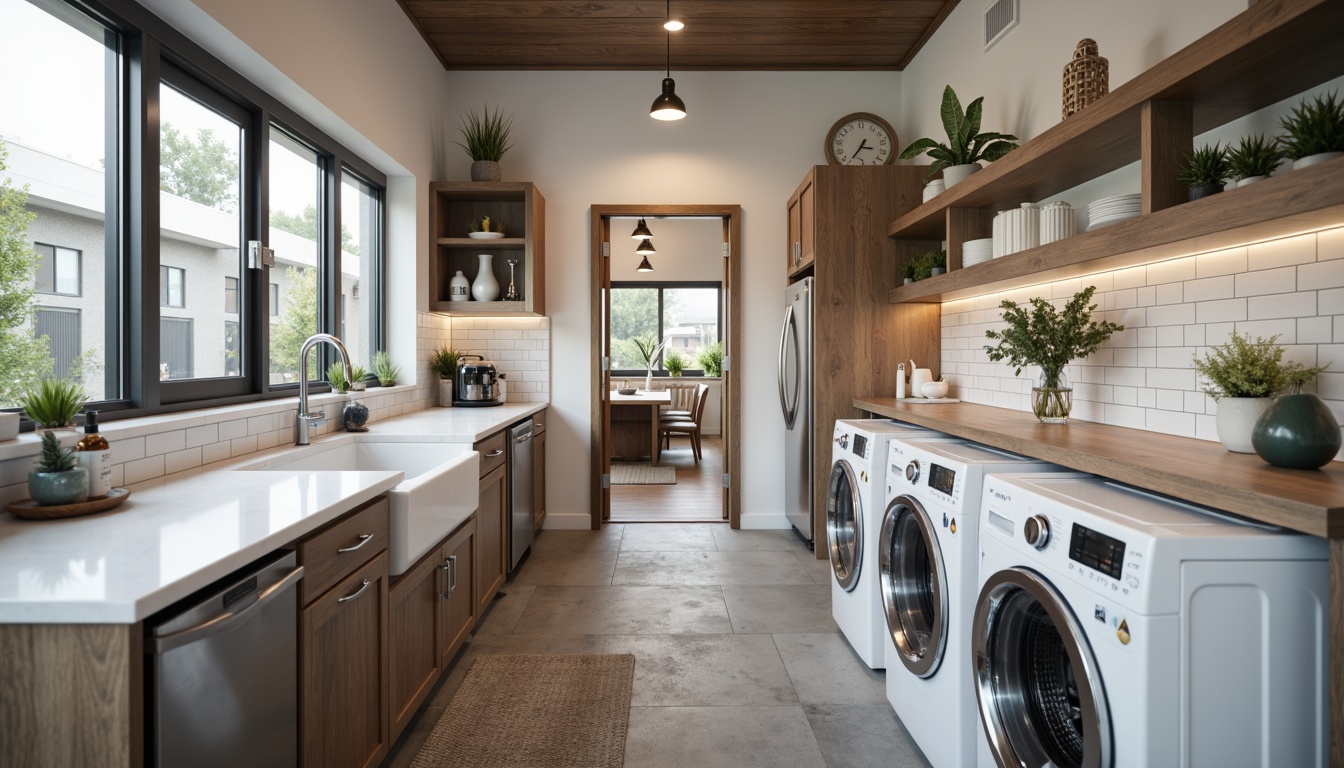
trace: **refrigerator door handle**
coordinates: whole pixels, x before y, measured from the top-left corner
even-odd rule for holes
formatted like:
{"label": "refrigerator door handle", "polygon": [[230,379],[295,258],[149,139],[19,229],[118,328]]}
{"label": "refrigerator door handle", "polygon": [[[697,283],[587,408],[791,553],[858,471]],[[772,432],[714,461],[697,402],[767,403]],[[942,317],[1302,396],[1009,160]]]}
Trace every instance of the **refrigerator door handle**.
{"label": "refrigerator door handle", "polygon": [[785,423],[786,429],[792,429],[794,421],[794,409],[789,405],[785,382],[786,374],[786,354],[790,333],[793,323],[793,308],[790,304],[786,309],[780,340],[778,359],[778,385],[780,404]]}

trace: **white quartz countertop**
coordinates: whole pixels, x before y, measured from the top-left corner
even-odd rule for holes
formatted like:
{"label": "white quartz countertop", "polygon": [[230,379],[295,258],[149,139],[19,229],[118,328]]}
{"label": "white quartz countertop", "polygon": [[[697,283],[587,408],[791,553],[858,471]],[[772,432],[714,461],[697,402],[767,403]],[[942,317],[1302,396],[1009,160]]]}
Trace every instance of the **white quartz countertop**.
{"label": "white quartz countertop", "polygon": [[[294,447],[283,447],[130,486],[132,497],[117,510],[68,520],[26,521],[0,511],[0,623],[136,623],[255,560],[289,544],[401,483],[401,472],[311,471],[239,471],[233,468]],[[489,408],[433,408],[370,424],[365,440],[474,442],[547,407],[543,404],[508,404]],[[347,433],[339,432],[322,439],[339,439]]]}

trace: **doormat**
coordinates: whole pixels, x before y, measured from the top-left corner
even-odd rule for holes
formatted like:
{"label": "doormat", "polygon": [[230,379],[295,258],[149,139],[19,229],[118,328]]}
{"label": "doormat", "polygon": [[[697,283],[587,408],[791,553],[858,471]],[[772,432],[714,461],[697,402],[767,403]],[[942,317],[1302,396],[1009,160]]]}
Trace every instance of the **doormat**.
{"label": "doormat", "polygon": [[663,465],[655,467],[649,464],[634,463],[628,464],[622,464],[612,463],[611,468],[611,485],[667,485],[676,484],[676,476],[675,467]]}
{"label": "doormat", "polygon": [[556,766],[590,766],[594,768],[620,768],[623,764],[635,665],[635,655],[485,655],[477,657],[461,685],[412,764],[412,768],[552,768]]}

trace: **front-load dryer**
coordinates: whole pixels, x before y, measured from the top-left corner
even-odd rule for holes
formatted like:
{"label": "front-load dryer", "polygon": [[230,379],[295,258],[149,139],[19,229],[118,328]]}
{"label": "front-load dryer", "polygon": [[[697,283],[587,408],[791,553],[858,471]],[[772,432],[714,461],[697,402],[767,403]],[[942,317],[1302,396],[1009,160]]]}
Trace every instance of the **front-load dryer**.
{"label": "front-load dryer", "polygon": [[1120,768],[1131,766],[1323,766],[1327,765],[1328,597],[1327,545],[1323,539],[1293,534],[1100,479],[1037,475],[996,477],[986,481],[980,530],[982,583],[975,612],[972,662],[982,726],[979,765]]}
{"label": "front-load dryer", "polygon": [[883,614],[887,698],[914,740],[935,768],[968,768],[976,764],[976,705],[969,667],[971,621],[977,592],[977,533],[982,481],[991,472],[1059,471],[1058,466],[975,444],[894,440],[889,443],[884,513],[880,527],[878,557]]}
{"label": "front-load dryer", "polygon": [[858,656],[872,669],[883,668],[883,635],[876,560],[876,516],[881,508],[887,442],[893,437],[947,437],[921,427],[883,419],[861,420],[837,420],[834,429],[832,470],[828,480],[826,500],[826,534],[831,566],[832,610],[834,619]]}

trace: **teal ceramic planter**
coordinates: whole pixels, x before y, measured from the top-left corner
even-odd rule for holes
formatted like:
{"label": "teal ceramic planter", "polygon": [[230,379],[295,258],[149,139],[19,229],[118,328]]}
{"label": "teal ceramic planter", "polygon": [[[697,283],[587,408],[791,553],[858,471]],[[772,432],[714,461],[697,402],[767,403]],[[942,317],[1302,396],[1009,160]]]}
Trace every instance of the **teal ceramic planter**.
{"label": "teal ceramic planter", "polygon": [[1293,394],[1279,396],[1257,421],[1252,434],[1252,443],[1256,453],[1270,465],[1298,469],[1318,469],[1334,459],[1341,447],[1341,429],[1332,412],[1316,394]]}
{"label": "teal ceramic planter", "polygon": [[88,474],[86,468],[81,466],[64,472],[30,472],[28,476],[28,487],[32,499],[42,506],[50,506],[70,504],[88,495]]}

